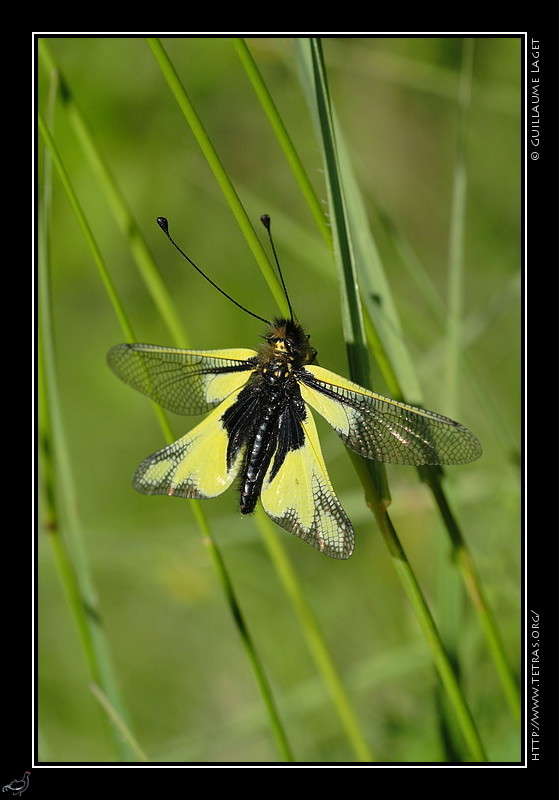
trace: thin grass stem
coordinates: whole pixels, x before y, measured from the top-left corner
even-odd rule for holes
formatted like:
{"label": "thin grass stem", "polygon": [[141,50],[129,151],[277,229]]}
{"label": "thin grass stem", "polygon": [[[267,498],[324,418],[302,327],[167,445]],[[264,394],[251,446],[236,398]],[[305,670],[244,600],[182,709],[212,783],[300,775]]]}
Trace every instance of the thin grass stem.
{"label": "thin grass stem", "polygon": [[[48,534],[54,560],[68,608],[73,618],[91,678],[102,686],[113,707],[118,710],[121,717],[126,718],[125,706],[119,690],[102,621],[79,520],[71,462],[67,446],[62,413],[60,409],[50,288],[48,227],[50,216],[50,197],[43,197],[39,231],[39,333],[38,342],[39,370],[38,393],[40,416],[40,452],[44,498],[44,527]],[[42,118],[39,118],[41,132],[49,141],[48,153],[45,159],[45,195],[50,193],[51,158],[60,170],[60,161]],[[134,751],[116,732],[111,724],[110,733],[120,759],[129,762],[137,760]]]}
{"label": "thin grass stem", "polygon": [[510,669],[497,623],[485,597],[482,585],[470,551],[463,538],[462,533],[442,488],[438,474],[425,470],[423,477],[430,487],[451,539],[453,548],[453,558],[478,617],[510,708],[518,724],[521,719],[521,705],[517,680]]}
{"label": "thin grass stem", "polygon": [[241,230],[283,315],[289,317],[289,309],[276,271],[273,267],[240,200],[232,182],[213,145],[173,65],[161,43],[158,38],[147,38],[148,43],[174,97],[188,124],[222,191],[225,196]]}
{"label": "thin grass stem", "polygon": [[[144,237],[102,155],[94,140],[89,127],[76,102],[72,90],[62,73],[58,70],[60,85],[60,95],[65,111],[97,180],[104,191],[110,206],[122,232],[126,237],[142,278],[167,329],[176,346],[184,347],[188,344],[181,321],[152,257]],[[57,68],[45,39],[40,38],[38,52],[45,69],[51,71]],[[118,310],[114,300],[114,291],[106,285],[113,307],[120,316],[122,309]],[[126,321],[119,318],[120,323],[126,325]]]}
{"label": "thin grass stem", "polygon": [[305,631],[306,641],[321,674],[327,686],[338,714],[358,761],[368,763],[375,760],[364,734],[360,723],[339,673],[335,665],[318,623],[285,550],[269,519],[262,510],[258,508],[258,524],[283,586],[300,620],[301,627]]}
{"label": "thin grass stem", "polygon": [[[211,543],[211,554],[228,601],[232,615],[244,646],[249,654],[249,659],[266,708],[268,712],[271,726],[282,759],[286,761],[294,761],[272,697],[271,690],[256,652],[238,603],[227,570],[198,501],[192,500],[191,506],[205,539]],[[104,286],[120,321],[125,335],[131,341],[135,340],[131,327],[127,320],[103,259],[71,184],[61,159],[58,154],[53,138],[41,116],[39,122],[41,132],[53,157],[63,184],[68,194],[87,241],[93,252],[95,262],[103,281]],[[152,403],[168,442],[173,440],[171,430],[163,409]]]}
{"label": "thin grass stem", "polygon": [[[380,527],[398,573],[430,648],[434,662],[472,759],[476,761],[486,761],[486,756],[474,721],[441,640],[425,599],[387,513],[384,495],[379,494],[378,465],[373,462],[366,462],[352,453],[352,459],[363,482],[368,502]],[[336,150],[335,134],[320,40],[310,39],[307,46],[315,89],[315,101],[324,156],[329,193],[334,241],[338,243],[335,249],[342,281],[342,302],[347,307],[343,314],[345,334],[349,336],[352,349],[364,350],[365,337],[357,294],[357,281],[353,261],[350,235]],[[362,369],[362,359],[350,359],[350,372],[352,379],[366,386],[368,381],[368,369]]]}
{"label": "thin grass stem", "polygon": [[[429,485],[444,524],[448,525],[452,516],[452,526],[446,530],[454,545],[459,534],[459,549],[452,556],[456,563],[462,562],[461,574],[469,597],[485,635],[508,702],[515,719],[520,720],[520,699],[517,681],[508,665],[506,656],[495,618],[487,604],[474,565],[473,559],[455,517],[452,513],[442,485],[442,470],[419,470],[421,478]],[[407,392],[402,387],[400,379],[388,353],[402,353],[402,343],[398,324],[393,321],[378,330],[371,314],[364,314],[364,321],[367,333],[367,340],[385,381],[394,397],[407,400],[411,386],[414,393],[413,397],[418,403],[417,380],[410,372],[411,359],[406,356],[404,362]],[[348,205],[351,220],[357,203],[358,220],[354,227],[363,237],[367,226],[361,211],[361,203],[348,159],[344,159],[344,182],[349,173],[350,187],[348,194],[352,201]],[[374,293],[382,298],[378,311],[392,305],[388,283],[383,279],[380,285],[376,281]],[[385,337],[397,335],[397,340],[392,347],[384,344]],[[461,280],[457,274],[453,280],[452,296],[458,293],[456,287]],[[455,193],[459,198],[465,187],[461,181]],[[311,71],[307,60],[304,76],[309,77]],[[309,52],[302,52],[301,56],[304,66]],[[359,262],[360,274],[369,266]],[[452,327],[452,338],[456,339],[456,323]],[[454,243],[460,236],[456,231],[453,237]],[[380,270],[380,260],[374,260]],[[459,301],[455,298],[452,302],[456,305]],[[455,242],[451,249],[456,250]],[[338,130],[335,135],[341,136]],[[400,357],[398,363],[403,363]]]}
{"label": "thin grass stem", "polygon": [[90,686],[91,691],[108,716],[112,721],[122,740],[128,744],[136,756],[136,760],[140,762],[149,762],[149,759],[133,735],[129,727],[106,695],[96,683],[92,683]]}
{"label": "thin grass stem", "polygon": [[332,248],[332,234],[324,213],[323,207],[311,182],[280,114],[244,39],[240,38],[232,38],[233,43],[243,66],[282,149],[309,207],[324,241],[328,247]]}
{"label": "thin grass stem", "polygon": [[205,517],[199,519],[199,524],[202,530],[206,532],[206,543],[226,597],[244,648],[252,667],[264,703],[268,714],[268,718],[275,741],[283,761],[288,763],[295,762],[294,756],[278,712],[271,688],[239,604],[231,581],[220,551],[213,539],[209,534],[209,529]]}
{"label": "thin grass stem", "polygon": [[[174,95],[204,154],[214,172],[215,176],[243,231],[246,224],[250,225],[247,216],[212,144],[173,67],[158,40],[148,40]],[[358,726],[355,714],[351,708],[347,696],[342,696],[341,683],[334,678],[333,661],[324,654],[325,647],[317,659],[317,664],[330,688],[335,705],[359,760],[372,761],[371,755],[362,732],[357,730]],[[299,613],[299,618],[304,628],[307,641],[316,658],[318,650],[316,627],[311,625],[309,614]],[[286,587],[286,573],[285,558],[281,558],[277,548],[270,549],[275,567]],[[294,597],[293,585],[295,581],[294,574],[291,570],[290,597]],[[262,266],[259,257],[259,249],[254,254],[258,264]],[[299,586],[297,594],[300,598],[303,592]],[[285,295],[282,301],[285,307]]]}

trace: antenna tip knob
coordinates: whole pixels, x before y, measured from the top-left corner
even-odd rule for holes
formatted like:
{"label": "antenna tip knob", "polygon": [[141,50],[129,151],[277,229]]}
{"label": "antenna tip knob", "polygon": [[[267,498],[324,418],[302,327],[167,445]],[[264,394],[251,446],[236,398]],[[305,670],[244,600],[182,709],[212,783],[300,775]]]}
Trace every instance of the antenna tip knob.
{"label": "antenna tip knob", "polygon": [[261,217],[261,221],[265,227],[269,230],[270,230],[271,220],[270,221],[270,216],[267,214],[263,214]]}
{"label": "antenna tip knob", "polygon": [[161,216],[157,218],[157,223],[166,234],[168,234],[168,222],[167,218]]}

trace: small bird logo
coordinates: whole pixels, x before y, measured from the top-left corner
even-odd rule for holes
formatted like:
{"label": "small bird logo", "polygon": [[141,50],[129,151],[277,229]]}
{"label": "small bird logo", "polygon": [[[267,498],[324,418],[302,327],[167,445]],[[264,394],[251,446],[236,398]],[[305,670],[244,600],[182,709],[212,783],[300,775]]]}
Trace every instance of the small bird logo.
{"label": "small bird logo", "polygon": [[2,787],[2,792],[11,791],[14,796],[19,796],[27,789],[29,782],[29,778],[30,772],[26,770],[21,780],[16,779]]}

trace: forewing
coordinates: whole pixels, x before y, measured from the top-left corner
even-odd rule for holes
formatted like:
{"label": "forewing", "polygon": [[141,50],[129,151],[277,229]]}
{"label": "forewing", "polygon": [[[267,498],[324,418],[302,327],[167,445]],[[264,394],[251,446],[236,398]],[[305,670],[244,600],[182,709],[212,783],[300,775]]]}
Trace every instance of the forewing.
{"label": "forewing", "polygon": [[444,416],[390,399],[372,392],[326,369],[312,365],[300,370],[299,378],[302,397],[330,423],[348,447],[364,456],[381,462],[412,465],[455,465],[469,463],[481,456],[481,446],[474,434],[462,425]]}
{"label": "forewing", "polygon": [[213,408],[237,389],[245,384],[255,367],[255,351],[248,349],[237,349],[194,351],[144,344],[118,344],[108,352],[107,361],[112,370],[127,384],[155,401],[168,410],[185,415],[203,413]]}
{"label": "forewing", "polygon": [[136,470],[132,482],[135,489],[144,494],[158,494],[175,495],[180,497],[204,499],[214,497],[224,492],[231,484],[241,468],[243,452],[238,447],[232,458],[229,447],[229,435],[222,422],[223,413],[235,403],[242,388],[234,392],[216,409],[190,432],[178,440],[145,459]]}
{"label": "forewing", "polygon": [[354,550],[354,534],[351,524],[334,492],[325,466],[314,421],[310,409],[305,408],[305,418],[301,420],[289,406],[279,419],[277,448],[264,480],[261,492],[261,501],[264,509],[272,520],[289,532],[299,537],[320,551],[333,558],[348,559]]}

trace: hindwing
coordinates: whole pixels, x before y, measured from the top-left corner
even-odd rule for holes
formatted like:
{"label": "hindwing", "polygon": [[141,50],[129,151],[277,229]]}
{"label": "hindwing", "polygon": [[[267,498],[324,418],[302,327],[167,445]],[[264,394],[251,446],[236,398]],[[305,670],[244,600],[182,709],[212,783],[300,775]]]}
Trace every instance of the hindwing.
{"label": "hindwing", "polygon": [[341,559],[350,558],[354,547],[354,533],[350,522],[333,490],[323,458],[316,428],[310,409],[305,407],[302,415],[296,413],[293,406],[288,405],[278,420],[277,446],[264,479],[260,497],[264,509],[274,522],[330,557]]}
{"label": "hindwing", "polygon": [[242,389],[237,389],[202,421],[187,434],[176,441],[145,459],[136,470],[132,482],[135,489],[144,494],[163,494],[189,498],[203,499],[218,496],[228,488],[238,474],[243,462],[243,451],[240,446],[232,455],[229,447],[230,437],[222,422],[222,418],[227,409],[234,405]]}

